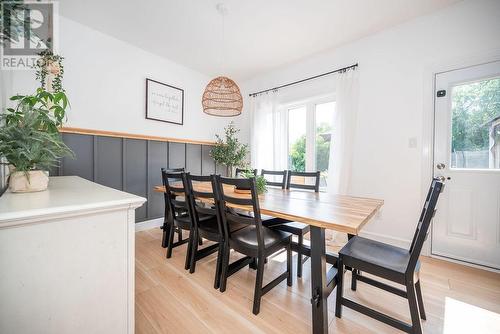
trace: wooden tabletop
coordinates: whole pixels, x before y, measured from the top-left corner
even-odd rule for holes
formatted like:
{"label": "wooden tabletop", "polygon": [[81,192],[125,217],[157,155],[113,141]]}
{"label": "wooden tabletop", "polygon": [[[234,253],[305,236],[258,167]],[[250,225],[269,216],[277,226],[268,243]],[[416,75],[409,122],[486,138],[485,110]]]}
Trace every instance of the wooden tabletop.
{"label": "wooden tabletop", "polygon": [[[297,190],[286,190],[269,188],[265,194],[259,196],[260,209],[262,214],[277,217],[308,224],[355,235],[359,233],[361,229],[376,213],[384,203],[383,200],[339,195],[334,195],[326,193],[319,193]],[[242,197],[247,197],[250,195],[235,193],[233,187],[224,187],[227,196]],[[199,183],[193,186],[200,191],[211,191],[211,185],[207,183]],[[164,192],[164,186],[155,186],[153,191],[160,192]],[[249,209],[241,206],[234,206],[244,209]]]}

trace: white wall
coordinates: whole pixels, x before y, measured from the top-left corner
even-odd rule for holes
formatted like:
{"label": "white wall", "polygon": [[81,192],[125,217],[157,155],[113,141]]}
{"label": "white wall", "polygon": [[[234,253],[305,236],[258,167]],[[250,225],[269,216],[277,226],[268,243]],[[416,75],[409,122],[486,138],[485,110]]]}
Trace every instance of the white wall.
{"label": "white wall", "polygon": [[[500,1],[473,0],[462,2],[430,15],[422,17],[328,52],[323,53],[300,62],[245,82],[243,86],[246,93],[257,91],[325,72],[340,67],[358,62],[360,74],[360,93],[357,135],[352,174],[352,189],[354,195],[374,197],[384,199],[385,204],[381,214],[364,229],[373,235],[401,244],[406,244],[411,240],[419,213],[430,175],[430,166],[426,165],[431,132],[430,118],[432,114],[433,84],[432,71],[446,70],[458,65],[483,61],[500,55]],[[418,148],[409,148],[409,138],[417,138]]]}
{"label": "white wall", "polygon": [[[189,139],[206,140],[214,140],[214,134],[222,132],[223,127],[231,120],[238,122],[238,118],[219,118],[204,114],[201,105],[201,98],[205,87],[211,78],[161,57],[150,53],[73,21],[60,16],[60,54],[65,57],[64,86],[70,99],[72,107],[68,114],[67,126]],[[145,119],[145,81],[146,77],[184,89],[185,93],[184,120],[183,126]],[[10,73],[1,71],[4,95],[16,93],[31,93],[37,86],[33,71],[15,71]]]}

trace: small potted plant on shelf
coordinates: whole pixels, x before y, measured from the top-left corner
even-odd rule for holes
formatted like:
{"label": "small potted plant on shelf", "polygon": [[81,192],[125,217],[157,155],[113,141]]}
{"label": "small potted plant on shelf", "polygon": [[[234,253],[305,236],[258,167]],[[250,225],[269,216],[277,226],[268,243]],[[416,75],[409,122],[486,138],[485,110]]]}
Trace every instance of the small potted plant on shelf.
{"label": "small potted plant on shelf", "polygon": [[16,108],[8,108],[0,117],[0,155],[6,159],[9,166],[10,173],[8,182],[10,191],[15,192],[29,192],[46,190],[48,184],[48,169],[57,165],[59,159],[65,156],[73,156],[73,152],[65,145],[57,128],[62,125],[65,115],[65,110],[68,104],[67,98],[64,92],[50,93],[40,87],[35,94],[26,96],[20,95],[13,96],[10,100],[18,102]]}
{"label": "small potted plant on shelf", "polygon": [[232,121],[224,130],[224,138],[216,134],[216,143],[213,147],[210,154],[216,163],[226,166],[230,177],[234,176],[234,168],[244,166],[246,162],[245,159],[248,153],[248,145],[241,143],[237,137],[237,134],[240,130],[236,128]]}

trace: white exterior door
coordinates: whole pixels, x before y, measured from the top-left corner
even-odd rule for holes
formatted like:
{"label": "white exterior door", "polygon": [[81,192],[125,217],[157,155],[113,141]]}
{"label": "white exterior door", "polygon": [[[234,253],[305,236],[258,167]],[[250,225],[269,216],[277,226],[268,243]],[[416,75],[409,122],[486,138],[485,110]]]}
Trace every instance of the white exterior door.
{"label": "white exterior door", "polygon": [[440,207],[433,222],[431,252],[432,254],[500,270],[500,61],[489,63],[442,73],[436,75],[434,154],[434,176],[445,178],[445,190],[440,200]]}

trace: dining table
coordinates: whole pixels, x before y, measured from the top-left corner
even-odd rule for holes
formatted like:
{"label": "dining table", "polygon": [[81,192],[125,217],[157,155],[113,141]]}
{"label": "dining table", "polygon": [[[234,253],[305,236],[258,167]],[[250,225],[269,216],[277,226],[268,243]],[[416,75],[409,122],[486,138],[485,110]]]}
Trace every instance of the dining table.
{"label": "dining table", "polygon": [[[331,230],[346,233],[349,238],[359,234],[363,227],[373,218],[383,205],[385,201],[378,199],[334,194],[323,192],[313,192],[295,189],[291,190],[268,187],[267,191],[258,197],[261,214],[307,224],[310,225],[310,246],[292,243],[292,250],[310,257],[311,263],[311,293],[312,333],[328,333],[328,306],[327,299],[336,286],[337,268],[336,264],[338,255],[327,252],[325,241],[325,230]],[[227,185],[224,189],[225,196],[244,197],[250,195],[239,192]],[[206,183],[193,184],[194,190],[212,192],[210,183]],[[164,185],[154,186],[154,192],[165,192]],[[231,205],[235,208],[252,210],[246,206]],[[327,264],[333,265],[327,270]]]}

